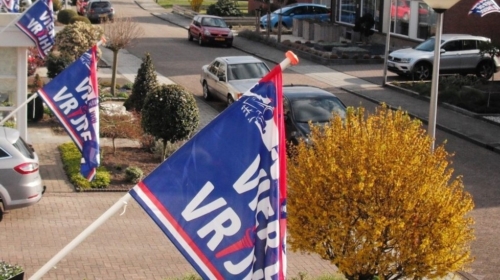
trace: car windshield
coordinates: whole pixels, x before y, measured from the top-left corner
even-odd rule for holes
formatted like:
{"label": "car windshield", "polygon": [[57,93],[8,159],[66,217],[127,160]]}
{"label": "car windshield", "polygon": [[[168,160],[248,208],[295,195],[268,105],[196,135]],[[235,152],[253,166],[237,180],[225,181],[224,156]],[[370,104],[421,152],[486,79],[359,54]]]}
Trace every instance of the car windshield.
{"label": "car windshield", "polygon": [[[417,50],[430,52],[434,51],[434,46],[435,38],[431,38],[427,40],[416,46],[417,47],[413,48]],[[442,43],[445,41],[441,40],[441,44]]]}
{"label": "car windshield", "polygon": [[309,98],[305,97],[299,99],[291,100],[291,110],[297,122],[327,122],[334,116],[332,115],[338,114],[341,118],[345,118],[345,109],[341,102],[337,98],[333,97]]}
{"label": "car windshield", "polygon": [[252,79],[256,79],[261,78],[267,74],[269,70],[265,63],[261,62],[256,63],[230,64],[228,66],[228,80],[235,80]]}
{"label": "car windshield", "polygon": [[202,19],[201,24],[202,26],[213,27],[219,27],[226,28],[228,27],[225,21],[221,19],[217,18],[209,18],[207,17]]}

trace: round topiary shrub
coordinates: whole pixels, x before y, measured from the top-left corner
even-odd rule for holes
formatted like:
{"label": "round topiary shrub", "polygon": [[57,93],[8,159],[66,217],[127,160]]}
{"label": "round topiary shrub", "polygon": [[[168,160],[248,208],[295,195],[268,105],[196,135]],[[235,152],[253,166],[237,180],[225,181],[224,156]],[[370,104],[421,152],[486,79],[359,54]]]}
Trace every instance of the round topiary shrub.
{"label": "round topiary shrub", "polygon": [[45,65],[47,69],[47,76],[52,79],[60,73],[68,66],[74,61],[72,58],[66,55],[63,55],[59,53],[52,52],[47,56],[46,60]]}
{"label": "round topiary shrub", "polygon": [[144,174],[142,170],[138,167],[127,167],[125,171],[125,177],[128,183],[129,182],[134,183],[138,183],[142,178]]}
{"label": "round topiary shrub", "polygon": [[77,16],[75,16],[71,18],[69,23],[72,24],[78,21],[79,22],[83,22],[89,24],[91,24],[90,20],[87,17],[83,16],[75,15]]}
{"label": "round topiary shrub", "polygon": [[53,11],[56,12],[61,10],[62,8],[62,4],[60,0],[52,0],[53,6]]}
{"label": "round topiary shrub", "polygon": [[71,9],[65,9],[60,11],[59,11],[57,15],[57,21],[63,24],[69,24],[72,22],[70,22],[72,18],[77,16],[77,14],[75,10]]}
{"label": "round topiary shrub", "polygon": [[194,96],[183,87],[174,83],[169,85],[162,85],[161,88],[147,94],[141,112],[142,117],[141,121],[141,125],[145,133],[151,134],[157,139],[161,139],[164,145],[163,150],[164,154],[163,159],[165,159],[165,154],[167,143],[187,139],[194,133],[199,123],[199,111]]}

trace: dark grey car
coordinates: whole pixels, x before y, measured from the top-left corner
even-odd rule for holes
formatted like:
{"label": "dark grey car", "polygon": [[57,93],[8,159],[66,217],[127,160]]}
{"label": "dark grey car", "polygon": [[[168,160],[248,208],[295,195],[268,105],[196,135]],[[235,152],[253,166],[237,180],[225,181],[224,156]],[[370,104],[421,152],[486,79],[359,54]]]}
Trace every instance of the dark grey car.
{"label": "dark grey car", "polygon": [[340,99],[333,94],[317,87],[309,86],[283,86],[285,124],[285,131],[287,143],[298,144],[300,139],[306,140],[310,132],[309,121],[316,125],[323,125],[329,122],[334,115],[338,115],[342,118],[345,118],[346,112],[346,107]]}
{"label": "dark grey car", "polygon": [[32,147],[25,142],[20,135],[19,131],[11,128],[0,126],[0,201],[3,205],[3,210],[10,210],[29,206],[35,204],[41,199],[45,189],[43,185],[42,179],[39,173],[39,163],[38,158]]}
{"label": "dark grey car", "polygon": [[92,22],[94,22],[113,21],[115,12],[111,2],[106,0],[91,0],[87,5],[85,10],[85,14],[88,19]]}

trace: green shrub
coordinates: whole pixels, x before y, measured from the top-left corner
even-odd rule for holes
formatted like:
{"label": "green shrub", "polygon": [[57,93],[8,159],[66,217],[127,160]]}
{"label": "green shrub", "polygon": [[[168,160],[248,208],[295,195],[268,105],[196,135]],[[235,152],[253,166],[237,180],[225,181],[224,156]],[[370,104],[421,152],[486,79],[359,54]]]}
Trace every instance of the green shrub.
{"label": "green shrub", "polygon": [[[104,32],[101,26],[89,24],[79,21],[77,21],[72,24],[66,25],[63,29],[56,33],[55,40],[55,47],[61,54],[70,57],[74,61],[80,57],[86,52],[102,38]],[[97,56],[100,57],[101,53],[99,47]]]}
{"label": "green shrub", "polygon": [[138,183],[142,178],[144,174],[142,170],[138,167],[129,167],[125,169],[125,177],[128,182],[133,183]]}
{"label": "green shrub", "polygon": [[133,85],[131,94],[128,99],[123,103],[127,111],[141,111],[147,95],[152,92],[155,92],[159,86],[155,69],[149,53],[146,53],[139,68]]}
{"label": "green shrub", "polygon": [[90,182],[80,174],[80,164],[82,156],[76,145],[72,142],[61,144],[58,148],[61,153],[61,157],[64,169],[70,181],[75,187],[83,189],[102,188],[106,188],[110,184],[111,178],[109,173],[106,168],[102,166],[98,167],[94,180]]}
{"label": "green shrub", "polygon": [[72,24],[78,21],[81,22],[88,23],[86,24],[91,24],[90,20],[87,17],[83,16],[75,15],[77,16],[72,17],[69,22],[71,24]]}
{"label": "green shrub", "polygon": [[71,9],[66,9],[59,11],[57,15],[57,21],[63,24],[69,24],[71,23],[71,19],[77,16],[78,16],[75,10]]}
{"label": "green shrub", "polygon": [[166,148],[167,142],[173,142],[188,139],[198,126],[199,120],[199,111],[194,96],[183,87],[175,84],[163,85],[155,91],[147,94],[141,113],[142,118],[141,125],[145,132],[152,135],[157,139],[162,139],[164,146],[163,152]]}
{"label": "green shrub", "polygon": [[218,0],[217,3],[209,5],[206,11],[207,15],[226,16],[242,16],[242,14],[238,7],[237,1],[231,0]]}
{"label": "green shrub", "polygon": [[14,121],[6,121],[3,125],[4,127],[15,128],[16,124]]}
{"label": "green shrub", "polygon": [[126,90],[131,90],[133,87],[133,83],[127,83],[125,84],[124,84],[122,88]]}
{"label": "green shrub", "polygon": [[128,99],[127,98],[130,96],[125,92],[121,92],[117,94],[117,97],[122,98]]}
{"label": "green shrub", "polygon": [[54,78],[60,73],[68,66],[74,61],[72,58],[66,55],[60,54],[62,53],[51,52],[47,57],[45,63],[45,65],[47,69],[47,76],[52,79]]}
{"label": "green shrub", "polygon": [[7,280],[12,278],[17,275],[18,275],[24,271],[22,267],[18,265],[13,265],[9,264],[4,261],[0,260],[0,280]]}
{"label": "green shrub", "polygon": [[53,6],[53,10],[54,12],[61,11],[63,5],[62,4],[60,0],[52,0]]}

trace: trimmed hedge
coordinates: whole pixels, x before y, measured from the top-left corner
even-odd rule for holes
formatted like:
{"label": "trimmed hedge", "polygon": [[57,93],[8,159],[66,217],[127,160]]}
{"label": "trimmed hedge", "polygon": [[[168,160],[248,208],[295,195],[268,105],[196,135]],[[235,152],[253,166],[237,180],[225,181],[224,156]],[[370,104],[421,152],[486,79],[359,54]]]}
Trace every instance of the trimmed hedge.
{"label": "trimmed hedge", "polygon": [[93,181],[90,182],[80,174],[80,164],[82,156],[80,152],[76,146],[73,142],[68,142],[70,143],[65,143],[58,146],[61,156],[63,167],[68,177],[70,182],[77,188],[84,189],[100,189],[105,188],[109,185],[111,180],[111,176],[109,172],[102,166],[98,167],[96,175]]}
{"label": "trimmed hedge", "polygon": [[86,17],[84,16],[80,16],[78,15],[73,17],[69,20],[70,25],[71,24],[72,24],[78,21],[84,22],[88,24],[91,24],[90,20]]}
{"label": "trimmed hedge", "polygon": [[58,21],[63,24],[70,24],[71,19],[74,17],[78,16],[75,10],[71,9],[64,9],[60,11],[59,11],[57,15],[57,21]]}

